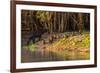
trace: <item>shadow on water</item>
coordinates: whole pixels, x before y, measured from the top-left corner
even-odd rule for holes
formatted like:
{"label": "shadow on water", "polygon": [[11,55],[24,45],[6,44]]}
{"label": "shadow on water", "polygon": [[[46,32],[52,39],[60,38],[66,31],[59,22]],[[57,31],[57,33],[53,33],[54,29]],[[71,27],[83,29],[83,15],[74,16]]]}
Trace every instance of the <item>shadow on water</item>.
{"label": "shadow on water", "polygon": [[22,48],[21,53],[21,61],[22,63],[31,62],[39,62],[52,61],[62,61],[75,60],[84,60],[89,58],[85,57],[90,53],[88,52],[80,52],[73,50],[75,51],[70,51],[66,50],[64,51],[60,51],[56,52],[58,51],[55,52],[44,49],[39,49],[32,51],[31,51],[27,49]]}
{"label": "shadow on water", "polygon": [[60,56],[53,52],[42,49],[40,49],[33,51],[28,50],[24,49],[22,49],[21,58],[21,62],[37,62],[50,61],[59,61],[63,60]]}

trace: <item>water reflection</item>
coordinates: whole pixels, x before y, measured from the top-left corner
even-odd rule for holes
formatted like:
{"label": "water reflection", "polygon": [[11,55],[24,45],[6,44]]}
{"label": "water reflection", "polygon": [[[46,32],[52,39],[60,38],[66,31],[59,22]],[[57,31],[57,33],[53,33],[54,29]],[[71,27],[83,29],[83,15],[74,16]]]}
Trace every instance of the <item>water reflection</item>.
{"label": "water reflection", "polygon": [[41,62],[45,61],[43,62],[48,61],[61,61],[74,60],[84,60],[89,59],[89,51],[86,52],[82,51],[84,52],[76,50],[71,50],[57,51],[52,51],[44,49],[39,49],[32,51],[31,51],[27,49],[22,48],[21,53],[21,61],[22,63],[29,62]]}

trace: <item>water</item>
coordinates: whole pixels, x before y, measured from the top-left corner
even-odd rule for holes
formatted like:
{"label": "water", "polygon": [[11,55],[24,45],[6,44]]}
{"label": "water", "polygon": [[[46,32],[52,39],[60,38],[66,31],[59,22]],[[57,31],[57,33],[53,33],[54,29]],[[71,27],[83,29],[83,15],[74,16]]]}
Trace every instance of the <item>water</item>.
{"label": "water", "polygon": [[32,51],[31,51],[27,49],[22,48],[21,53],[21,61],[22,63],[31,62],[40,62],[53,61],[63,61],[76,60],[85,60],[89,59],[90,55],[89,57],[89,51],[85,52],[81,52],[77,50],[64,50],[58,51],[60,50],[53,51],[45,49],[39,49]]}

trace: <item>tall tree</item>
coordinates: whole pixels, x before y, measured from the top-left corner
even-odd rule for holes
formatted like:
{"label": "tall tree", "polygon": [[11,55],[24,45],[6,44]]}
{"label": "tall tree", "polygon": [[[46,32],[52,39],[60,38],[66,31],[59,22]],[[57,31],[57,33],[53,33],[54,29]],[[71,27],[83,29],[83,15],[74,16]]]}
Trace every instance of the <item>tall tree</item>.
{"label": "tall tree", "polygon": [[82,32],[83,26],[83,15],[84,14],[80,13],[78,15],[79,20],[78,27],[79,32]]}

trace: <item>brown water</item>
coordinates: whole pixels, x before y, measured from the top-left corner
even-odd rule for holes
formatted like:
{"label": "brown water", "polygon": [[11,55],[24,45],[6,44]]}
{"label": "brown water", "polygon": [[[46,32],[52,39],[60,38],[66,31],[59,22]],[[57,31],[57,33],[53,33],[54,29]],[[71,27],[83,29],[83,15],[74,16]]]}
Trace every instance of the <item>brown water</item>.
{"label": "brown water", "polygon": [[70,50],[56,51],[52,51],[44,49],[38,49],[33,51],[27,50],[23,48],[22,47],[21,56],[21,61],[22,63],[29,62],[39,62],[52,61],[62,61],[75,60],[85,60],[89,59],[89,51],[87,52],[83,52],[76,50]]}

